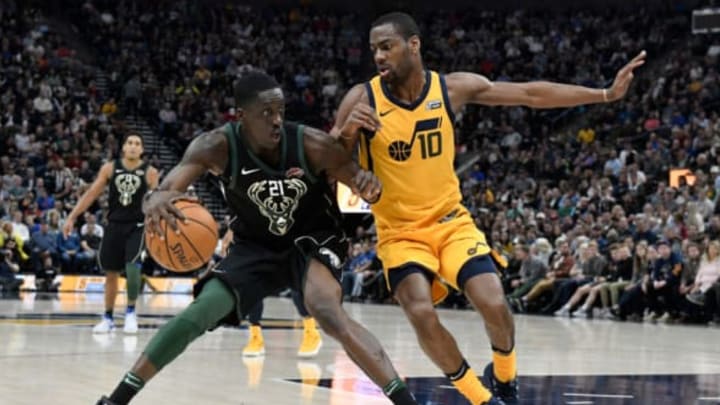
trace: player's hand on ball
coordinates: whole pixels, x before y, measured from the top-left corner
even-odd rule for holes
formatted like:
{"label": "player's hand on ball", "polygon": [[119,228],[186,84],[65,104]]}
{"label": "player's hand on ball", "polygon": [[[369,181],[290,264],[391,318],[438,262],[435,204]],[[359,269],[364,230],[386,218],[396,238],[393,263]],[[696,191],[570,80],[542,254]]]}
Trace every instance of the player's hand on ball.
{"label": "player's hand on ball", "polygon": [[358,103],[353,108],[346,120],[341,131],[343,135],[351,135],[356,133],[361,129],[365,129],[372,132],[377,131],[380,127],[380,122],[374,109],[368,105],[363,103]]}
{"label": "player's hand on ball", "polygon": [[367,202],[372,204],[378,201],[381,195],[382,190],[382,186],[380,181],[372,172],[364,170],[359,170],[353,179],[353,191]]}
{"label": "player's hand on ball", "polygon": [[633,70],[645,63],[646,51],[642,51],[622,68],[618,72],[612,86],[608,91],[608,101],[614,101],[623,98],[626,94],[631,83],[634,77]]}
{"label": "player's hand on ball", "polygon": [[153,191],[143,202],[143,212],[146,218],[145,223],[148,233],[153,236],[157,236],[164,240],[165,234],[160,224],[162,220],[166,221],[172,230],[178,232],[177,219],[185,221],[186,216],[172,204],[178,200],[197,201],[197,198],[189,196],[178,191],[171,190]]}

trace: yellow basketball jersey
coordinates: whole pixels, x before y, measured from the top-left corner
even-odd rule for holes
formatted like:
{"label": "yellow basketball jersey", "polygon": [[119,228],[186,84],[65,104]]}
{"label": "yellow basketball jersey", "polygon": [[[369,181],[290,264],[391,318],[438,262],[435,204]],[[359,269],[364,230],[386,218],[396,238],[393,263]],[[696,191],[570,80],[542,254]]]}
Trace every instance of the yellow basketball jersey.
{"label": "yellow basketball jersey", "polygon": [[453,123],[454,118],[448,97],[444,77],[433,71],[426,71],[425,85],[419,98],[411,104],[396,100],[377,75],[365,85],[371,107],[375,108],[382,127],[374,133],[362,133],[360,141],[360,165],[378,175],[383,185],[382,197],[379,202],[371,206],[379,233],[419,228],[438,221],[457,207],[461,200],[458,180],[453,167],[455,143]]}

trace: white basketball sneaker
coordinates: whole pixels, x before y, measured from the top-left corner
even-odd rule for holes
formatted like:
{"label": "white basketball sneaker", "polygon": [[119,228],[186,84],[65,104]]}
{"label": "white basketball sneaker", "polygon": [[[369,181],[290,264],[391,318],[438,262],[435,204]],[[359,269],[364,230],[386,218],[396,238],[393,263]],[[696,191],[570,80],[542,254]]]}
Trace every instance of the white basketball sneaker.
{"label": "white basketball sneaker", "polygon": [[101,322],[97,324],[93,327],[93,333],[102,334],[109,333],[115,330],[115,326],[114,321],[110,318],[104,315]]}
{"label": "white basketball sneaker", "polygon": [[138,325],[136,313],[134,312],[126,312],[124,321],[124,325],[123,329],[124,333],[129,334],[136,334],[138,331]]}

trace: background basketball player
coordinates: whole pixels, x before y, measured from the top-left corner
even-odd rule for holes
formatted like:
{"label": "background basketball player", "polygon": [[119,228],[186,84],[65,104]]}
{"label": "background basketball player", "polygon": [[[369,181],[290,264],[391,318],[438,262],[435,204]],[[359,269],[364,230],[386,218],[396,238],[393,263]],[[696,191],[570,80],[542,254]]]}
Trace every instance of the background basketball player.
{"label": "background basketball player", "polygon": [[121,158],[103,165],[91,186],[82,196],[69,215],[63,227],[63,236],[67,238],[74,228],[76,219],[90,207],[102,194],[107,186],[109,189],[108,202],[109,206],[108,219],[100,247],[98,262],[106,277],[104,292],[105,302],[105,312],[101,321],[93,329],[93,333],[108,333],[115,329],[113,311],[117,294],[119,274],[124,270],[127,282],[127,306],[123,328],[125,333],[136,333],[138,329],[135,305],[141,287],[141,270],[138,260],[143,248],[144,216],[142,212],[142,200],[146,193],[156,187],[159,179],[158,171],[141,159],[144,149],[142,136],[131,132],[123,138]]}

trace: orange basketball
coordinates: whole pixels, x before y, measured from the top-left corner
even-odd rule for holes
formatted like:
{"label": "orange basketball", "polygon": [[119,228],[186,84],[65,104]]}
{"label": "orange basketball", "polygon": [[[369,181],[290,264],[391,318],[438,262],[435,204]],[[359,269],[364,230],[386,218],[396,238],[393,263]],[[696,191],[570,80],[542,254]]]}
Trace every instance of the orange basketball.
{"label": "orange basketball", "polygon": [[174,232],[167,222],[161,219],[160,226],[165,235],[165,240],[161,240],[159,236],[149,236],[146,229],[145,239],[148,252],[159,265],[171,271],[178,272],[189,272],[199,269],[210,260],[216,248],[219,236],[217,223],[208,210],[198,203],[181,200],[177,200],[174,204],[187,217],[187,224],[177,220],[179,233]]}

